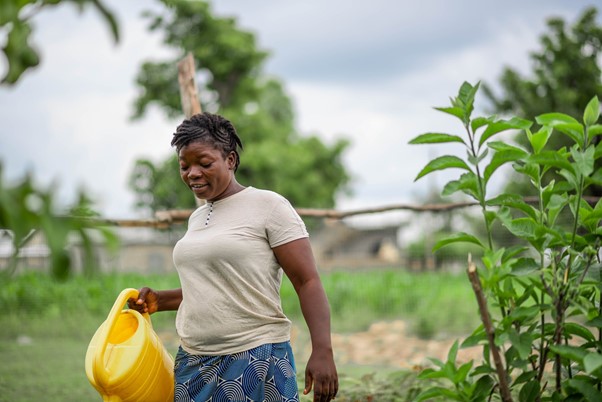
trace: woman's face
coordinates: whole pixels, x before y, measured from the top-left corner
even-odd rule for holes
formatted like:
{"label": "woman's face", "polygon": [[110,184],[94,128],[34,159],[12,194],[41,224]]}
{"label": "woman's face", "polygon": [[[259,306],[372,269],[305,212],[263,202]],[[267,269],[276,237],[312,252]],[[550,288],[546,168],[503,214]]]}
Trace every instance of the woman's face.
{"label": "woman's face", "polygon": [[225,159],[221,151],[212,145],[205,142],[194,141],[180,149],[179,154],[180,176],[186,184],[198,198],[210,201],[216,201],[226,197],[231,194],[231,188],[229,188],[232,183],[234,165],[236,156],[232,151]]}

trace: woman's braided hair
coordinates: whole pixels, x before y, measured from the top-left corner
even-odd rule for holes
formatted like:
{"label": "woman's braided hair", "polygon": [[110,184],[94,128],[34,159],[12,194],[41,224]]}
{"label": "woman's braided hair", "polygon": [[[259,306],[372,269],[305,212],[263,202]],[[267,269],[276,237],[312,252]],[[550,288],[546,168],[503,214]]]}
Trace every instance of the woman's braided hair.
{"label": "woman's braided hair", "polygon": [[240,159],[238,149],[243,150],[243,145],[234,127],[230,121],[219,115],[204,112],[196,114],[185,120],[178,126],[174,134],[171,143],[171,147],[175,146],[178,153],[182,147],[186,146],[193,142],[197,141],[209,144],[220,150],[225,159],[232,151],[236,156],[234,171],[235,173],[239,165]]}

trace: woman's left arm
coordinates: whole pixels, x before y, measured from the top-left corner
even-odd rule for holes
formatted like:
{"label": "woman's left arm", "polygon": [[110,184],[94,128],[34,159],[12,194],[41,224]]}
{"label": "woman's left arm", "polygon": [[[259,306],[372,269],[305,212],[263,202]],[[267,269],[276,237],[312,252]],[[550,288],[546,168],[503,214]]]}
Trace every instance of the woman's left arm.
{"label": "woman's left arm", "polygon": [[327,402],[334,398],[338,391],[338,376],[334,360],[330,330],[330,310],[327,298],[319,276],[309,240],[305,237],[273,248],[276,258],[293,285],[298,295],[302,311],[310,332],[312,347],[312,352],[305,370],[305,385],[304,394],[310,393],[313,384],[314,394],[314,401]]}

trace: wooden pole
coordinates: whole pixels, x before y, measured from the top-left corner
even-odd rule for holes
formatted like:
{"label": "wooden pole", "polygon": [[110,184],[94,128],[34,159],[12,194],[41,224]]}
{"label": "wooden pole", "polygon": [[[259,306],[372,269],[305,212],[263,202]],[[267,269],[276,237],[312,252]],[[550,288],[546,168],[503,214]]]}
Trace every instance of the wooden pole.
{"label": "wooden pole", "polygon": [[[189,52],[183,59],[178,62],[178,79],[180,90],[181,104],[186,118],[189,118],[194,115],[202,112],[195,78],[195,65],[192,53]],[[197,207],[205,204],[205,200],[200,199],[195,197]]]}
{"label": "wooden pole", "polygon": [[195,80],[195,66],[194,59],[190,51],[183,59],[178,62],[178,80],[180,88],[180,92],[182,107],[186,118],[190,118],[191,116],[202,112]]}

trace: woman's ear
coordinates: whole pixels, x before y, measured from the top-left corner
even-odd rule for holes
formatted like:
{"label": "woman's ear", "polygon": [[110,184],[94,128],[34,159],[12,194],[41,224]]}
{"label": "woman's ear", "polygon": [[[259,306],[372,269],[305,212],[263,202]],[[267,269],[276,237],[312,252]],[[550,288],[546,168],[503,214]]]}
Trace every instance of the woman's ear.
{"label": "woman's ear", "polygon": [[234,170],[234,168],[236,164],[236,155],[234,152],[230,152],[227,159],[227,165],[229,170]]}

